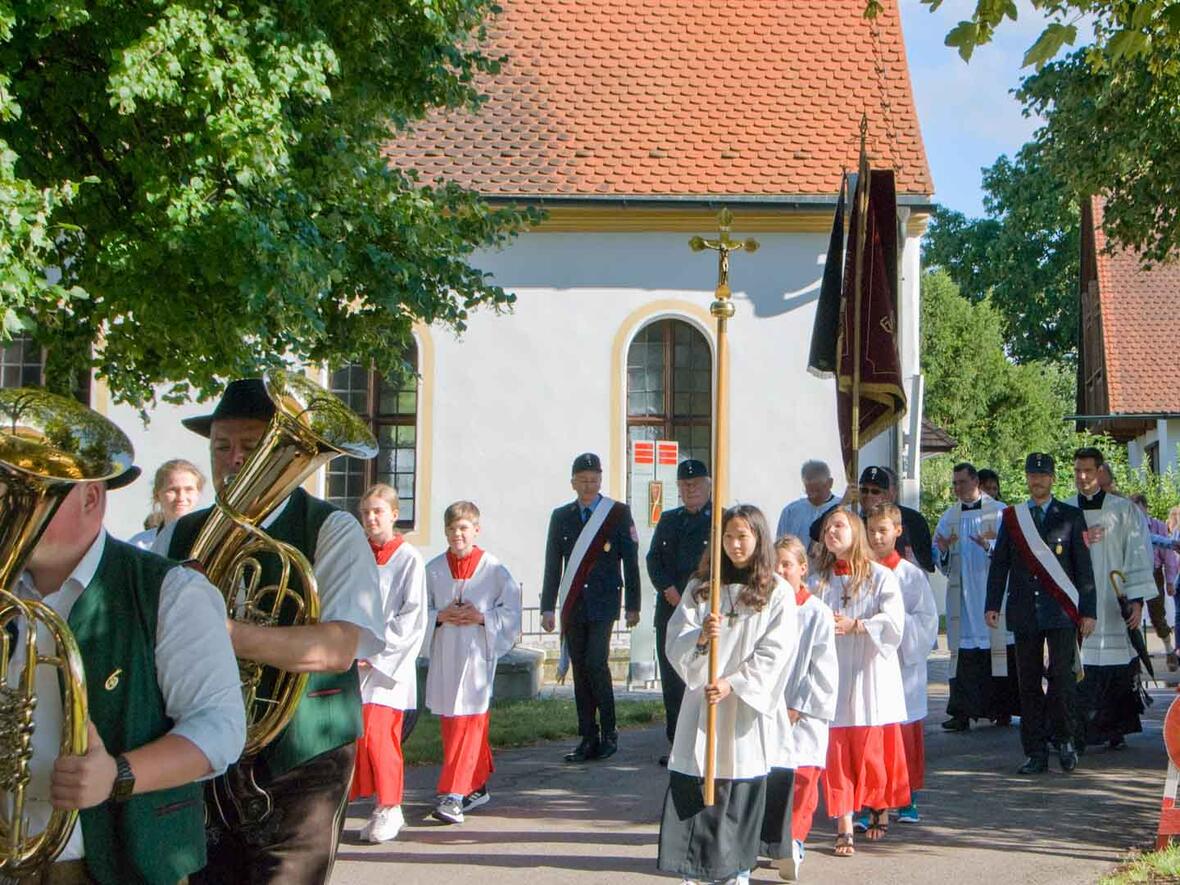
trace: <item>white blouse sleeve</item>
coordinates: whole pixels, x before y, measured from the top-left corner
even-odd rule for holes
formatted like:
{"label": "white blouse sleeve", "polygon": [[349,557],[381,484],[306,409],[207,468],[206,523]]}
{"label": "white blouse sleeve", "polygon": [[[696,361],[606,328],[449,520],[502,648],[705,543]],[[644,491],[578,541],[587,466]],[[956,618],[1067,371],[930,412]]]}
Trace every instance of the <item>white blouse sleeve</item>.
{"label": "white blouse sleeve", "polygon": [[397,609],[388,612],[385,627],[385,646],[382,651],[368,659],[372,667],[392,679],[403,665],[407,658],[415,658],[421,646],[426,627],[427,610],[425,587],[425,570],[421,559],[415,555],[406,571],[404,592],[398,593],[398,588],[390,588],[390,596],[399,596],[400,600],[393,600]]}
{"label": "white blouse sleeve", "polygon": [[783,675],[791,660],[798,639],[798,620],[793,597],[787,601],[780,589],[778,600],[766,603],[773,606],[763,634],[757,641],[752,652],[741,664],[736,672],[722,675],[730,684],[734,694],[750,707],[764,715],[772,714],[782,701]]}
{"label": "white blouse sleeve", "polygon": [[704,619],[707,614],[706,604],[695,602],[694,593],[700,582],[696,578],[689,581],[679,603],[668,624],[665,645],[665,652],[670,663],[684,681],[688,690],[702,689],[708,681],[708,655],[697,653],[697,643],[700,638]]}
{"label": "white blouse sleeve", "polygon": [[521,624],[521,612],[522,596],[520,586],[511,575],[506,567],[501,564],[496,566],[496,580],[498,584],[498,594],[495,602],[491,608],[484,612],[484,625],[487,648],[492,658],[499,658],[514,646],[519,635]]}
{"label": "white blouse sleeve", "polygon": [[875,569],[873,580],[879,585],[874,589],[878,596],[878,612],[870,617],[860,619],[871,642],[883,657],[888,658],[896,652],[902,640],[905,622],[905,606],[899,582],[893,571],[883,568]]}
{"label": "white blouse sleeve", "polygon": [[913,582],[909,600],[910,606],[906,611],[904,631],[898,650],[899,657],[903,663],[922,661],[928,657],[937,640],[939,620],[936,604],[929,582],[924,573],[915,568],[913,576],[908,579]]}
{"label": "white blouse sleeve", "polygon": [[823,604],[822,616],[816,630],[806,673],[793,696],[788,702],[788,707],[796,710],[806,716],[823,721],[830,721],[835,717],[838,689],[839,666],[837,656],[834,629],[834,618],[830,610]]}

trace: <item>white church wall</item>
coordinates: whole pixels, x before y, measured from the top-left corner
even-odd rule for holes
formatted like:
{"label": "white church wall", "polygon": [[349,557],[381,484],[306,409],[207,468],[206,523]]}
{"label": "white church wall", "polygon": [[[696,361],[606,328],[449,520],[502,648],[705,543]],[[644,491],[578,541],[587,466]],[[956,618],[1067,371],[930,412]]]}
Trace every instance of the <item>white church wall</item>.
{"label": "white church wall", "polygon": [[[500,556],[524,586],[525,606],[538,604],[550,510],[572,498],[568,473],[573,456],[583,451],[597,451],[605,461],[604,492],[617,498],[626,495],[626,356],[631,339],[648,322],[671,316],[696,324],[712,346],[715,332],[708,311],[716,278],[716,256],[692,254],[683,233],[529,233],[501,251],[474,256],[473,263],[492,273],[497,283],[518,296],[511,313],[474,312],[462,338],[442,329],[430,330],[434,361],[428,426],[420,426],[419,447],[430,447],[431,476],[418,478],[430,524],[419,524],[412,535],[429,557],[445,549],[441,521],[446,505],[460,498],[476,501],[484,515],[481,545]],[[763,507],[773,525],[781,506],[803,493],[798,468],[807,458],[822,458],[840,472],[833,381],[811,377],[805,369],[827,234],[759,233],[760,251],[733,257],[731,277],[737,314],[730,324],[730,481],[727,502],[744,501]],[[133,410],[118,406],[108,412],[132,437],[146,478],[111,498],[109,528],[124,538],[137,530],[147,510],[151,472],[166,458],[186,457],[207,468],[207,442],[180,427],[179,418],[211,410],[210,404],[159,407],[145,430]],[[897,436],[887,433],[865,447],[864,463],[895,463]],[[916,305],[916,276],[907,247],[904,304]],[[903,324],[903,363],[916,365],[916,349],[905,337],[916,333],[916,322]]]}

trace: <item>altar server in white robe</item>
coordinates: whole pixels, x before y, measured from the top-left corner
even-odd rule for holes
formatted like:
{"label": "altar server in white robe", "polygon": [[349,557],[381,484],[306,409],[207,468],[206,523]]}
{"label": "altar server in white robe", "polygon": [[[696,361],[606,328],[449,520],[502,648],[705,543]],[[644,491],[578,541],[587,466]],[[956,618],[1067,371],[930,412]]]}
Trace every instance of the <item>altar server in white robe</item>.
{"label": "altar server in white robe", "polygon": [[1005,726],[1021,711],[1015,663],[1015,640],[1001,619],[1000,628],[990,629],[984,619],[990,551],[998,531],[1003,505],[980,491],[979,474],[973,465],[964,461],[953,467],[953,485],[958,501],[945,511],[936,528],[933,551],[937,568],[947,577],[946,605],[948,646],[950,650],[948,718],[941,727],[950,731],[968,731],[972,720],[986,719]]}
{"label": "altar server in white robe", "polygon": [[775,751],[767,781],[767,800],[762,832],[763,854],[774,859],[783,879],[797,881],[804,856],[804,848],[818,802],[819,779],[826,763],[829,724],[836,711],[838,664],[836,656],[833,612],[809,591],[804,583],[808,568],[808,554],[800,538],[788,534],[775,541],[777,570],[795,595],[799,633],[796,651],[789,669],[784,695],[777,709]]}
{"label": "altar server in white robe", "polygon": [[464,823],[464,813],[489,801],[487,781],[494,768],[488,735],[490,702],[497,660],[511,649],[519,636],[521,620],[521,593],[519,585],[496,557],[474,545],[480,528],[480,513],[475,504],[462,500],[449,506],[444,514],[448,551],[427,563],[426,580],[429,609],[430,663],[426,684],[426,704],[440,719],[444,758],[437,788],[440,800],[431,815],[445,823]]}
{"label": "altar server in white robe", "polygon": [[[1102,452],[1094,447],[1079,448],[1074,454],[1074,476],[1078,493],[1066,502],[1083,510],[1087,525],[1086,536],[1097,593],[1097,627],[1081,644],[1085,675],[1078,687],[1078,719],[1074,735],[1079,751],[1087,744],[1107,743],[1113,750],[1125,747],[1125,735],[1142,731],[1140,715],[1143,709],[1137,688],[1138,660],[1127,631],[1141,629],[1144,601],[1158,594],[1142,518],[1130,500],[1100,488],[1098,474],[1105,461]],[[1115,584],[1127,600],[1121,607]]]}
{"label": "altar server in white robe", "polygon": [[375,807],[359,838],[376,843],[393,840],[405,824],[401,807],[404,790],[404,761],[402,742],[405,712],[417,708],[417,656],[425,635],[427,616],[424,561],[420,553],[395,529],[400,509],[397,491],[383,482],[367,489],[358,506],[359,517],[377,563],[385,622],[385,648],[381,653],[359,661],[364,731],[358,742],[350,800],[375,795]]}
{"label": "altar server in white robe", "polygon": [[[658,869],[694,882],[747,882],[757,860],[765,798],[766,776],[770,768],[777,711],[797,639],[795,594],[775,572],[773,541],[764,515],[755,506],[739,505],[727,511],[723,517],[720,615],[710,615],[708,558],[690,583],[669,623],[666,644],[667,658],[687,685],[668,765],[670,781],[664,804],[659,839]],[[716,708],[715,804],[703,805],[707,709],[712,704]],[[708,682],[709,639],[717,641],[718,679]]]}
{"label": "altar server in white robe", "polygon": [[867,525],[869,544],[876,561],[895,572],[901,588],[905,609],[905,624],[898,654],[905,696],[906,720],[901,725],[911,797],[909,805],[898,809],[898,822],[915,823],[920,819],[914,794],[924,786],[925,761],[924,742],[924,720],[927,714],[927,660],[937,641],[939,617],[935,600],[926,572],[899,556],[896,550],[896,541],[903,529],[901,511],[893,504],[878,504],[867,513]]}
{"label": "altar server in white robe", "polygon": [[830,732],[824,784],[828,814],[837,818],[836,856],[851,856],[854,852],[852,815],[863,806],[871,810],[867,837],[873,841],[884,838],[888,827],[888,809],[909,805],[910,795],[904,747],[900,726],[907,718],[903,683],[897,651],[902,639],[905,620],[904,599],[895,573],[872,561],[864,525],[857,515],[843,511],[833,511],[826,516],[820,536],[824,545],[810,586],[834,612],[837,654],[839,665],[837,708]]}

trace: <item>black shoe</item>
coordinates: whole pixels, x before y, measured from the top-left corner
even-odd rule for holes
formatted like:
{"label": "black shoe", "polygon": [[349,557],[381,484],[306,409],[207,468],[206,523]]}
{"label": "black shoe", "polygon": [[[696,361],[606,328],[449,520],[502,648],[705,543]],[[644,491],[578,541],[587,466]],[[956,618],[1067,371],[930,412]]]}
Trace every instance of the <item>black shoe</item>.
{"label": "black shoe", "polygon": [[1060,746],[1058,754],[1060,764],[1063,772],[1070,772],[1077,768],[1078,762],[1078,755],[1073,745],[1072,741],[1065,741]]}
{"label": "black shoe", "polygon": [[1017,774],[1038,774],[1045,773],[1048,769],[1048,765],[1047,758],[1043,756],[1029,756],[1024,763],[1017,770]]}
{"label": "black shoe", "polygon": [[611,733],[603,736],[598,748],[597,759],[604,759],[614,755],[618,749],[618,742],[617,733]]}
{"label": "black shoe", "polygon": [[572,752],[565,754],[564,761],[572,763],[580,763],[598,758],[600,745],[599,740],[595,737],[583,737],[578,745]]}
{"label": "black shoe", "polygon": [[1113,751],[1124,750],[1127,748],[1127,743],[1125,737],[1121,735],[1108,739],[1108,749]]}
{"label": "black shoe", "polygon": [[662,767],[667,767],[669,760],[669,755],[666,754],[659,757],[658,764]]}
{"label": "black shoe", "polygon": [[956,716],[942,723],[941,727],[945,730],[953,732],[964,732],[970,730],[970,721],[966,718]]}

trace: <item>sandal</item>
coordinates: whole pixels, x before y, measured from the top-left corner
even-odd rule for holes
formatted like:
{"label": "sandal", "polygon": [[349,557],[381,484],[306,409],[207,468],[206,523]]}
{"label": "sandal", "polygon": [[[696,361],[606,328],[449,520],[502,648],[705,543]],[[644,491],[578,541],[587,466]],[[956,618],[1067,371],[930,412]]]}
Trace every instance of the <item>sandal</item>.
{"label": "sandal", "polygon": [[865,837],[871,841],[880,841],[886,837],[888,830],[888,809],[876,810],[871,810],[871,820]]}
{"label": "sandal", "polygon": [[854,838],[852,833],[838,833],[836,837],[834,852],[835,856],[840,857],[849,857],[855,855]]}

